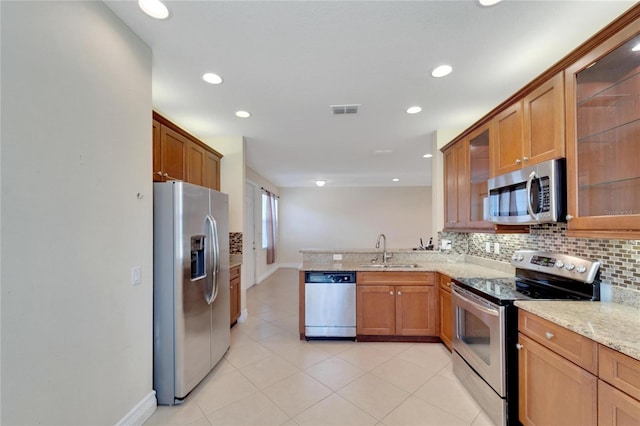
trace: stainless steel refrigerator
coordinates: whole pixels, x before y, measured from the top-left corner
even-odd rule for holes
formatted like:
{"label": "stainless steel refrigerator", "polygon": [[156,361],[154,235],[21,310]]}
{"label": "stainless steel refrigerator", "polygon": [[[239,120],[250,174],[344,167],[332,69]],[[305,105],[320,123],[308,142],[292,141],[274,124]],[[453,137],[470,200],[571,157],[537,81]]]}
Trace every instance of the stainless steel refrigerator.
{"label": "stainless steel refrigerator", "polygon": [[154,328],[153,332],[154,364],[154,388],[157,394],[158,404],[167,405],[179,404],[220,360],[229,348],[230,338],[228,196],[213,190],[182,182],[172,181],[154,184]]}

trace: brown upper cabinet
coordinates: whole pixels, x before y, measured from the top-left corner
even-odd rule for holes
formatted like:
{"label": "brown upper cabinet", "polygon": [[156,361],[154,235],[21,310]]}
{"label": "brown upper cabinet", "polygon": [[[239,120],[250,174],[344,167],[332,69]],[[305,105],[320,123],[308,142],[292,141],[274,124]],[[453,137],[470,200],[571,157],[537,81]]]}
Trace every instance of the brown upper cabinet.
{"label": "brown upper cabinet", "polygon": [[640,138],[640,51],[633,51],[640,43],[640,17],[631,22],[572,64],[566,71],[567,126],[568,236],[595,236],[615,238],[638,238],[640,232]]}
{"label": "brown upper cabinet", "polygon": [[153,111],[153,181],[181,180],[220,191],[220,161],[222,155],[157,113]]}
{"label": "brown upper cabinet", "polygon": [[444,167],[445,229],[457,229],[466,227],[465,219],[467,207],[466,203],[468,190],[467,155],[467,147],[465,141],[460,141],[443,152],[444,162]]}
{"label": "brown upper cabinet", "polygon": [[557,74],[525,96],[496,115],[494,119],[495,133],[494,143],[492,143],[492,161],[491,176],[493,177],[552,159],[565,157],[565,124],[564,86],[563,71]]}
{"label": "brown upper cabinet", "polygon": [[[153,124],[154,134],[154,155],[153,157],[154,171],[153,177],[155,181],[178,180],[185,180],[186,174],[186,164],[185,157],[186,147],[189,141],[179,133],[163,125],[155,119]],[[156,145],[156,140],[160,141]]]}
{"label": "brown upper cabinet", "polygon": [[518,101],[513,104],[498,114],[493,120],[496,131],[494,139],[491,146],[492,152],[492,164],[491,168],[493,177],[522,168],[523,146],[523,128],[522,101]]}
{"label": "brown upper cabinet", "polygon": [[515,233],[528,232],[528,226],[499,226],[484,220],[484,201],[488,196],[488,187],[487,182],[490,176],[490,149],[495,133],[495,122],[490,122],[473,131],[465,137],[449,147],[444,151],[445,221],[445,230],[460,230],[482,232],[506,232]]}
{"label": "brown upper cabinet", "polygon": [[[567,157],[567,236],[579,237],[636,239],[640,237],[640,162],[640,51],[633,51],[640,42],[640,3],[628,11],[494,109],[442,149],[445,159],[445,230],[472,230],[482,228],[481,222],[477,222],[478,200],[483,196],[474,185],[475,176],[473,155],[469,150],[470,139],[489,130],[490,178],[552,159]],[[466,154],[454,155],[455,147],[468,150]],[[515,232],[515,227],[506,226],[504,232]]]}

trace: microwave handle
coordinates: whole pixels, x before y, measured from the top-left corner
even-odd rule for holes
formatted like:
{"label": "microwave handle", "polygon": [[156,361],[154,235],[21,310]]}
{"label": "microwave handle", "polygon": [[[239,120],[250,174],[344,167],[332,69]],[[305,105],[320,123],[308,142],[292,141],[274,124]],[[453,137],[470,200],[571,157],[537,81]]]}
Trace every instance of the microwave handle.
{"label": "microwave handle", "polygon": [[533,180],[537,177],[535,171],[532,171],[527,179],[526,186],[526,196],[527,210],[529,214],[532,218],[537,220],[536,214],[533,211],[533,207],[531,203],[531,188]]}

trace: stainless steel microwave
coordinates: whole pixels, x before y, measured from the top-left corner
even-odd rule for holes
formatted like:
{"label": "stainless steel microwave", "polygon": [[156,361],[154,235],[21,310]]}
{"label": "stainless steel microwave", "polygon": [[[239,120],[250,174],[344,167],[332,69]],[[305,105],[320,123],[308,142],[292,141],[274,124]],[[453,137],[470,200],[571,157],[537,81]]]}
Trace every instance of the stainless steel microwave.
{"label": "stainless steel microwave", "polygon": [[489,195],[488,210],[488,218],[489,222],[500,224],[534,224],[564,221],[566,213],[566,200],[565,159],[557,159],[548,161],[489,179],[488,184]]}

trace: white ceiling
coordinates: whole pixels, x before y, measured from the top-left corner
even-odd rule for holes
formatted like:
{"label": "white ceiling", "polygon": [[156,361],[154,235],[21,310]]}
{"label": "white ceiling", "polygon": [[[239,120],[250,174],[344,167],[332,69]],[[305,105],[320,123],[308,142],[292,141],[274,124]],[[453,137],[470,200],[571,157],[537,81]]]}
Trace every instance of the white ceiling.
{"label": "white ceiling", "polygon": [[[506,1],[485,9],[472,0],[460,1],[166,1],[171,16],[163,22],[144,15],[135,1],[106,1],[107,5],[153,49],[153,108],[206,142],[220,135],[245,136],[247,165],[279,187],[312,186],[315,179],[327,179],[327,186],[404,186],[431,185],[431,160],[421,157],[431,151],[432,134],[439,129],[465,129],[633,5],[635,1]],[[329,104],[362,104],[357,115],[331,116]],[[455,67],[450,76],[436,80],[430,76],[431,70],[444,62]],[[200,80],[204,72],[216,72],[225,82],[215,87]],[[404,111],[413,104],[423,107],[423,112],[410,116]],[[238,119],[234,114],[238,109],[252,112],[249,119]],[[393,150],[390,154],[373,154],[377,150]]]}

